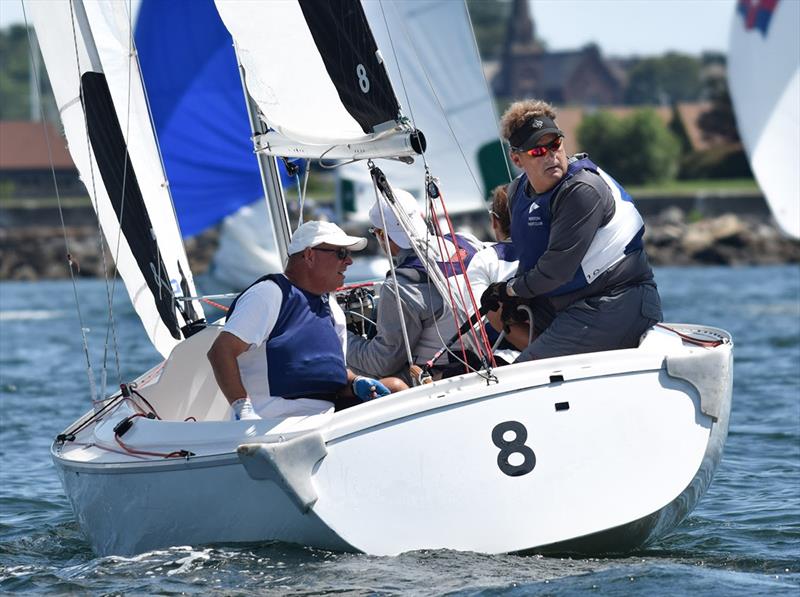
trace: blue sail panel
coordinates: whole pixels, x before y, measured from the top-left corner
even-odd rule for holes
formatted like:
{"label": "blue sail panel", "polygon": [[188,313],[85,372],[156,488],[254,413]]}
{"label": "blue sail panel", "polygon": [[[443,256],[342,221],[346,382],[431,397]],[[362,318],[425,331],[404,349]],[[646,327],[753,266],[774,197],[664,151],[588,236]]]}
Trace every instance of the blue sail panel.
{"label": "blue sail panel", "polygon": [[[220,19],[212,0],[142,0],[136,23],[135,36],[143,76],[181,230],[184,237],[192,236],[215,224],[227,215],[263,196],[263,190],[251,139],[251,132],[231,37]],[[294,182],[280,165],[282,182],[286,187]]]}

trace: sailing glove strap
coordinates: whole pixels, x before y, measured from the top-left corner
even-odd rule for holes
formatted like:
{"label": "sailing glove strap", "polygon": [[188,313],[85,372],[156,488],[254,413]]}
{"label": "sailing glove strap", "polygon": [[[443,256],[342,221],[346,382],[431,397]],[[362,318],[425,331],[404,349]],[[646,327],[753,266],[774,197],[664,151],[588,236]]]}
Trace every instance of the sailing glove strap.
{"label": "sailing glove strap", "polygon": [[391,392],[381,382],[375,379],[361,376],[357,376],[352,383],[352,389],[354,394],[363,401],[365,401],[388,395]]}

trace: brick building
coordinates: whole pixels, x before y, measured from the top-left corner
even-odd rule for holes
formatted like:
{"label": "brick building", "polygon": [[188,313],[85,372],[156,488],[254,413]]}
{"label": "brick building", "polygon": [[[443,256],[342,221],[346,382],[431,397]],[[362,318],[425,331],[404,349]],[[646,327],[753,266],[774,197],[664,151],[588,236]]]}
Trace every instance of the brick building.
{"label": "brick building", "polygon": [[57,127],[50,123],[26,121],[0,121],[0,193],[3,197],[26,198],[55,197],[53,178],[55,174],[60,196],[84,196],[86,192],[84,185],[80,182],[77,170],[66,147],[66,141]]}

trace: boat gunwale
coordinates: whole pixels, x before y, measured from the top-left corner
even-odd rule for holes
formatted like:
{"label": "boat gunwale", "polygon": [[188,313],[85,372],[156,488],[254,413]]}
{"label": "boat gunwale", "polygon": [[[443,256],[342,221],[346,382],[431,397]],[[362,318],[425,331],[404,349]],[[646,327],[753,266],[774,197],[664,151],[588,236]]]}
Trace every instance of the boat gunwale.
{"label": "boat gunwale", "polygon": [[[321,433],[326,444],[333,445],[381,426],[400,422],[405,419],[433,414],[440,410],[503,397],[511,393],[552,385],[612,376],[666,370],[667,351],[639,352],[637,348],[598,353],[588,353],[514,364],[502,368],[501,372],[513,374],[507,386],[500,391],[486,395],[483,391],[490,384],[478,373],[467,374],[409,389],[395,397],[372,402],[336,413],[328,422],[317,428],[289,434],[285,433],[275,434],[275,439],[315,432]],[[241,464],[235,451],[241,443],[253,443],[254,437],[243,437],[241,441],[229,451],[168,459],[142,458],[131,455],[123,455],[133,461],[86,462],[69,458],[64,455],[64,442],[53,440],[50,452],[55,464],[69,470],[95,474],[106,474],[171,471]],[[718,332],[726,341],[720,346],[732,351],[732,343],[727,332],[706,326],[675,324],[684,331],[688,329]],[[599,362],[587,363],[587,357],[600,354],[607,357]],[[218,424],[221,421],[198,421],[191,425]],[[91,416],[90,410],[67,429]],[[552,375],[559,375],[563,379],[552,381]],[[166,421],[172,425],[183,421]],[[624,364],[626,369],[620,370],[619,364]],[[107,449],[102,446],[95,446],[100,450]],[[269,435],[259,436],[265,440]]]}

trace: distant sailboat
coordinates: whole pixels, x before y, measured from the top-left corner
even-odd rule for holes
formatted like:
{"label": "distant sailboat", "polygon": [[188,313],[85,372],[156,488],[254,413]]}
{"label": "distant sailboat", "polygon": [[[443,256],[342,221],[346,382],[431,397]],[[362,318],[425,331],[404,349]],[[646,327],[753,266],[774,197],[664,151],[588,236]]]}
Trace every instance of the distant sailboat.
{"label": "distant sailboat", "polygon": [[797,0],[738,0],[731,32],[728,65],[729,85],[740,134],[750,160],[751,166],[775,219],[783,231],[794,238],[800,238],[800,169],[797,164],[800,153],[800,4]]}

